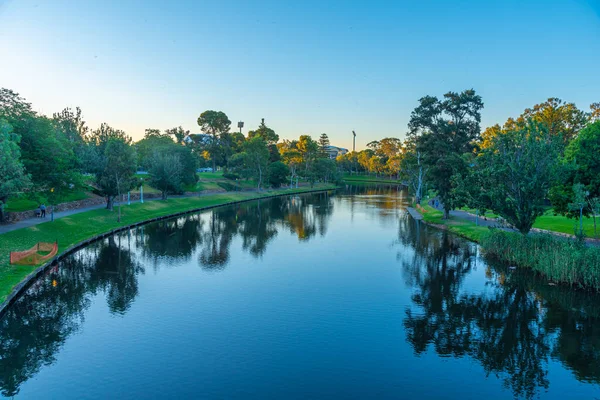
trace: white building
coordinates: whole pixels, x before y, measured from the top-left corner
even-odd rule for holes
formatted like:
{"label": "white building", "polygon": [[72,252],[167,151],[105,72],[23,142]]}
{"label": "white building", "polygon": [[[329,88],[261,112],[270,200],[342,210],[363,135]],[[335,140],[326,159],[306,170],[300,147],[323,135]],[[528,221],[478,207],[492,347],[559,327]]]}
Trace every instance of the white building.
{"label": "white building", "polygon": [[348,149],[334,146],[330,145],[325,148],[328,154],[330,159],[335,159],[340,155],[344,155],[348,153]]}
{"label": "white building", "polygon": [[187,144],[194,143],[200,143],[205,145],[210,143],[212,140],[212,136],[208,134],[200,133],[193,133],[188,135],[182,140]]}

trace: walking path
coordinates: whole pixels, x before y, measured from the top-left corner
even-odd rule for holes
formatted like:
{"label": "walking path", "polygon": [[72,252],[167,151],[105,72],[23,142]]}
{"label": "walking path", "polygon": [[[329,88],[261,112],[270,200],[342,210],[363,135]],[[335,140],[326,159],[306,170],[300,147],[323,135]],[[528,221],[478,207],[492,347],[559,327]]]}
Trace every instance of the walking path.
{"label": "walking path", "polygon": [[[466,211],[460,210],[450,210],[450,217],[455,217],[459,219],[466,220],[472,223],[476,223],[480,226],[498,228],[507,231],[514,232],[518,232],[515,228],[505,226],[496,220],[494,219],[485,219],[480,216],[478,217],[475,215]],[[572,239],[576,237],[573,235],[547,230],[532,228],[529,234],[537,234],[544,233],[567,239]],[[593,238],[586,238],[585,241],[589,246],[600,246],[600,240]],[[430,203],[430,206],[439,210],[443,210],[443,207],[441,203],[436,207]]]}

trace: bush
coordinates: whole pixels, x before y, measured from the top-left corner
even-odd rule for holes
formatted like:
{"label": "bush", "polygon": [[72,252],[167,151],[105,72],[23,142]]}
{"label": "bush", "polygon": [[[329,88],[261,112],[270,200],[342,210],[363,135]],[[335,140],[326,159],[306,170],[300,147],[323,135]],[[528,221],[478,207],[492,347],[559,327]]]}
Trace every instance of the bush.
{"label": "bush", "polygon": [[539,234],[524,236],[517,234],[494,229],[483,235],[481,242],[486,254],[502,261],[524,267],[528,267],[544,275],[549,279],[553,281],[588,287],[600,290],[600,248],[587,246],[583,243],[573,240],[559,238],[546,234]]}
{"label": "bush", "polygon": [[231,173],[227,172],[229,173],[223,173],[223,177],[226,179],[235,181],[236,180],[240,179],[240,175],[239,175],[235,173]]}
{"label": "bush", "polygon": [[287,182],[287,178],[289,174],[289,169],[287,165],[280,161],[272,162],[268,167],[268,180],[273,188],[279,188],[282,184]]}
{"label": "bush", "polygon": [[227,191],[234,191],[239,190],[237,186],[231,183],[227,182],[217,182],[217,185]]}

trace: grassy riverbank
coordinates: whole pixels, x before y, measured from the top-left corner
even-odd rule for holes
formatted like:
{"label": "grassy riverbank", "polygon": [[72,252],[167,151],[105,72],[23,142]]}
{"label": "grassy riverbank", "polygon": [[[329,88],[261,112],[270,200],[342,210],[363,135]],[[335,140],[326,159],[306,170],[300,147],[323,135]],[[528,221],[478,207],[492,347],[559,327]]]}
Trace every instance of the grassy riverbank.
{"label": "grassy riverbank", "polygon": [[117,208],[113,211],[101,209],[76,214],[27,228],[17,230],[0,235],[0,303],[4,301],[14,287],[37,268],[33,266],[27,266],[9,265],[9,252],[26,250],[34,246],[38,242],[58,242],[60,252],[77,243],[113,229],[154,218],[194,209],[219,205],[231,202],[257,199],[269,196],[299,193],[315,190],[335,189],[335,185],[315,185],[315,188],[306,187],[291,189],[266,190],[261,192],[233,192],[210,195],[199,197],[175,198],[164,201],[154,201],[143,203],[135,203],[129,206],[122,206],[122,214],[121,223],[117,222]]}
{"label": "grassy riverbank", "polygon": [[600,248],[589,246],[571,239],[556,237],[549,234],[537,234],[525,236],[515,232],[507,232],[476,225],[470,221],[458,218],[443,220],[443,213],[425,203],[421,205],[420,210],[424,220],[428,223],[480,243],[485,252],[503,262],[534,270],[553,282],[564,283],[574,286],[580,286],[600,290]]}
{"label": "grassy riverbank", "polygon": [[354,183],[355,182],[373,183],[396,184],[402,184],[401,180],[391,179],[383,177],[379,177],[367,175],[355,175],[345,174],[342,179],[346,181]]}
{"label": "grassy riverbank", "polygon": [[487,227],[478,226],[471,222],[466,220],[455,218],[444,220],[443,217],[443,212],[430,206],[424,201],[419,210],[423,216],[425,222],[441,227],[449,231],[474,241],[479,242],[484,234],[490,231]]}

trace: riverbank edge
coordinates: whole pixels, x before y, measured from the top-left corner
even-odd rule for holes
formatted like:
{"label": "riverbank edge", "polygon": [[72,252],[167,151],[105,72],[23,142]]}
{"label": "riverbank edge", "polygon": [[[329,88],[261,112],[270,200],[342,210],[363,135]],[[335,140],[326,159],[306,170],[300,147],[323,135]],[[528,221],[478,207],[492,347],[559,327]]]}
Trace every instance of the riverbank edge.
{"label": "riverbank edge", "polygon": [[239,204],[252,201],[286,196],[300,194],[336,191],[340,187],[333,185],[331,187],[325,188],[317,188],[297,189],[293,192],[284,192],[263,196],[257,191],[258,196],[246,199],[227,202],[187,210],[139,221],[132,224],[121,226],[93,236],[72,245],[45,263],[41,265],[27,275],[16,285],[12,289],[5,299],[0,305],[0,318],[1,320],[9,307],[18,300],[19,296],[27,290],[31,284],[51,267],[69,255],[82,248],[92,243],[112,235],[132,228],[161,220],[168,219],[225,206]]}
{"label": "riverbank edge", "polygon": [[[426,217],[428,211],[436,211],[429,206],[418,204],[412,211],[421,215],[423,223],[436,229],[443,230],[458,236],[479,244],[483,252],[487,252],[486,247],[482,242],[483,235],[493,229],[488,227],[478,226],[471,221],[458,218],[453,219],[452,221],[460,221],[461,225],[457,226],[448,225],[444,222],[440,223],[433,222]],[[529,270],[547,280],[549,284],[566,286],[573,290],[595,291],[596,292],[600,291],[600,286],[596,283],[590,284],[581,276],[577,279],[570,281],[538,267],[529,265],[522,265],[519,261],[504,259],[493,254],[495,252],[491,251],[493,257],[504,262]],[[541,234],[557,239],[561,238],[571,240],[573,238],[560,236],[547,232],[538,232]],[[505,231],[501,233],[512,235],[519,236],[518,232]],[[585,248],[589,251],[597,251],[589,245]],[[477,236],[474,236],[468,232],[477,232]]]}

